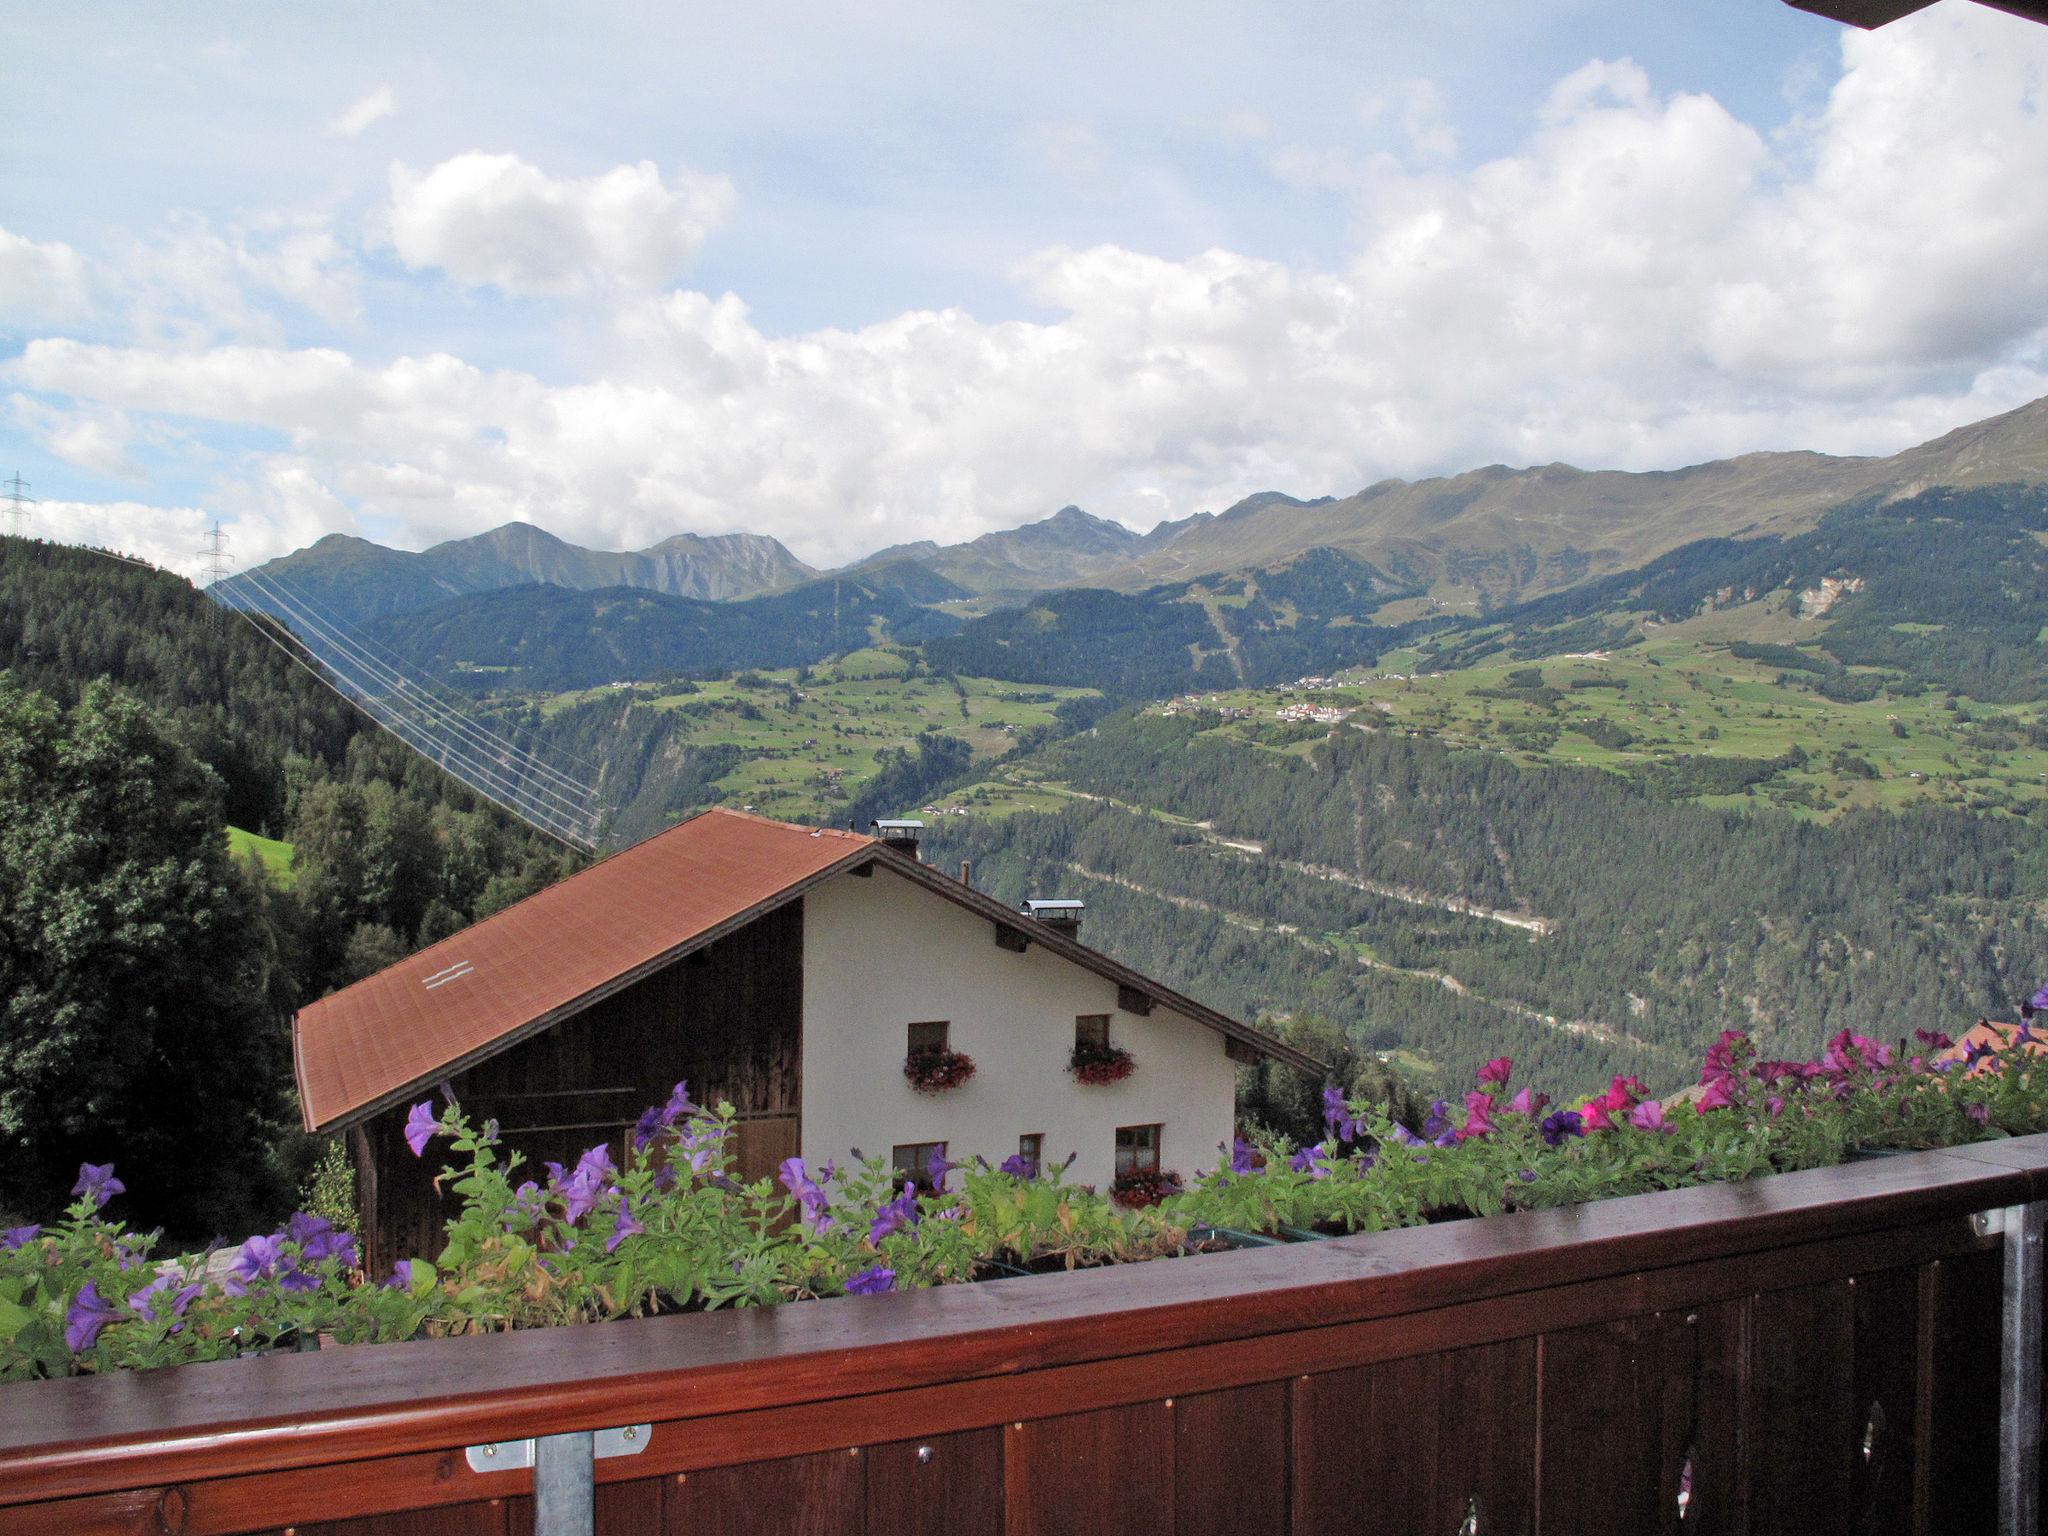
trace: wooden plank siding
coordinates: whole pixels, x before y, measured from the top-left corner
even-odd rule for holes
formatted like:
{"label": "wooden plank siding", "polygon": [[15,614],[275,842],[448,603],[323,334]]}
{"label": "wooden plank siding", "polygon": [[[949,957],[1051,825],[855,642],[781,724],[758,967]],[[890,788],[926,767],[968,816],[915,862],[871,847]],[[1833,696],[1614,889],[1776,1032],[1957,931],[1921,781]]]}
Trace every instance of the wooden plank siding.
{"label": "wooden plank siding", "polygon": [[514,1436],[652,1420],[643,1454],[598,1463],[600,1530],[894,1536],[899,1532],[1376,1532],[1452,1536],[1471,1513],[1480,1532],[1945,1532],[1982,1529],[1994,1488],[2000,1239],[1977,1234],[1970,1213],[2048,1196],[2048,1136],[2003,1144],[1995,1158],[1935,1153],[1523,1216],[913,1294],[196,1366],[158,1373],[0,1387],[0,1532],[293,1532],[295,1536],[508,1536],[530,1529],[528,1473],[472,1474],[459,1447]]}
{"label": "wooden plank siding", "polygon": [[[764,914],[743,928],[604,999],[585,1011],[456,1076],[450,1086],[475,1123],[498,1119],[506,1144],[536,1170],[548,1159],[569,1165],[589,1147],[604,1141],[621,1160],[631,1126],[645,1108],[665,1102],[677,1080],[686,1080],[699,1103],[731,1102],[743,1117],[734,1150],[743,1182],[766,1176],[798,1149],[804,908],[800,900]],[[403,1140],[406,1105],[376,1115],[351,1138],[368,1268],[380,1276],[400,1257],[437,1254],[450,1209],[432,1187],[441,1161],[414,1158]]]}

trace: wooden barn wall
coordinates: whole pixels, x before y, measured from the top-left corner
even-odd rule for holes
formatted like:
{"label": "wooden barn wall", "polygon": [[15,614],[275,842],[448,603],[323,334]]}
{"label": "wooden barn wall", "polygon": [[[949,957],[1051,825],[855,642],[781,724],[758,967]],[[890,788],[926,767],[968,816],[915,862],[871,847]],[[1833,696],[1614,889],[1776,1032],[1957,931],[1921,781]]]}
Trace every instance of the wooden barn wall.
{"label": "wooden barn wall", "polygon": [[[803,903],[794,901],[451,1080],[472,1120],[498,1119],[505,1142],[535,1168],[548,1159],[567,1164],[601,1140],[621,1159],[631,1127],[645,1107],[665,1103],[675,1082],[684,1080],[698,1103],[731,1102],[743,1118],[736,1151],[744,1178],[759,1178],[797,1148],[802,985]],[[352,1142],[372,1270],[379,1273],[400,1257],[437,1253],[447,1210],[430,1183],[441,1165],[433,1156],[415,1160],[402,1139],[406,1105],[377,1115]]]}

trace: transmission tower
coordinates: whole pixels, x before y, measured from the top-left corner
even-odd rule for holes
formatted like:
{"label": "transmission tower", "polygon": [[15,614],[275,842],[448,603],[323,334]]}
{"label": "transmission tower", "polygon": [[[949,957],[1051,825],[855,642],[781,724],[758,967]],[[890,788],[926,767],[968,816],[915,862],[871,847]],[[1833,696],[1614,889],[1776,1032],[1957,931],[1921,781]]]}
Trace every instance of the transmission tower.
{"label": "transmission tower", "polygon": [[28,508],[34,504],[34,499],[27,494],[29,484],[22,479],[17,471],[10,480],[0,484],[0,499],[6,500],[10,534],[16,537],[25,537],[29,514]]}
{"label": "transmission tower", "polygon": [[204,559],[205,584],[203,589],[212,599],[209,621],[216,630],[224,628],[226,624],[224,588],[220,585],[228,575],[227,538],[217,519],[204,537],[205,547],[196,552]]}

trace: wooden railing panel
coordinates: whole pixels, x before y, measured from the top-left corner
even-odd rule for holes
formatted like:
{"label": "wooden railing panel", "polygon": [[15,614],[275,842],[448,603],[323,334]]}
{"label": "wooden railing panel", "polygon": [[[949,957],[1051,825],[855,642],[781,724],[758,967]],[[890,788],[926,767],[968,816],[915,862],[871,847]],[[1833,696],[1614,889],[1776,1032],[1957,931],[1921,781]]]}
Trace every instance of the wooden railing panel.
{"label": "wooden railing panel", "polygon": [[1919,1449],[1918,1406],[1921,1394],[1920,1296],[1925,1271],[1900,1268],[1854,1278],[1852,1420],[1857,1429],[1852,1450],[1853,1528],[1864,1536],[1911,1536],[1915,1515],[1915,1491],[1926,1470]]}
{"label": "wooden railing panel", "polygon": [[1178,1397],[1175,1401],[1175,1536],[1286,1536],[1288,1528],[1289,1432],[1288,1387],[1283,1381],[1268,1384]]}
{"label": "wooden railing panel", "polygon": [[662,1531],[671,1536],[755,1536],[772,1531],[787,1536],[866,1536],[866,1463],[857,1450],[813,1454],[677,1475],[664,1490]]}
{"label": "wooden railing panel", "polygon": [[1004,1438],[1006,1536],[1172,1536],[1175,1510],[1174,1410],[1162,1399],[1119,1408],[1013,1423]]}
{"label": "wooden railing panel", "polygon": [[1003,1434],[998,1428],[884,1444],[867,1451],[866,1521],[871,1536],[1003,1536]]}
{"label": "wooden railing panel", "polygon": [[1945,1259],[1934,1265],[1931,1328],[1933,1347],[1930,1393],[1929,1507],[1923,1529],[1934,1533],[1995,1531],[1996,1527],[1996,1452],[1999,1424],[1999,1354],[2001,1341],[2002,1255],[1997,1250]]}
{"label": "wooden railing panel", "polygon": [[[1696,1420],[1697,1313],[1663,1312],[1547,1334],[1542,1343],[1540,1506],[1543,1532],[1624,1531],[1649,1536],[1678,1531],[1677,1491]],[[1688,1522],[1683,1536],[1693,1536],[1700,1525]]]}
{"label": "wooden railing panel", "polygon": [[1366,1536],[1453,1536],[1476,1498],[1483,1529],[1513,1531],[1533,1528],[1536,1457],[1536,1339],[1523,1338],[1348,1370],[1317,1373],[1296,1381],[1292,1397],[1293,1530],[1297,1536],[1340,1530]]}
{"label": "wooden railing panel", "polygon": [[[297,1525],[294,1536],[528,1531],[527,1474],[469,1472],[463,1444],[651,1420],[644,1454],[598,1465],[601,1531],[864,1533],[1238,1530],[1454,1532],[1476,1496],[1483,1531],[1823,1532],[1988,1529],[1997,1426],[2000,1240],[1972,1232],[1967,1213],[2048,1195],[2048,1137],[1521,1217],[939,1292],[266,1360],[0,1390],[0,1531],[218,1536]],[[1689,1519],[1675,1527],[1677,1466],[1694,1456]],[[1870,1402],[1887,1405],[1875,1460],[1860,1459]]]}
{"label": "wooden railing panel", "polygon": [[1748,1510],[1753,1530],[1799,1532],[1803,1536],[1848,1536],[1853,1524],[1853,1463],[1861,1426],[1852,1395],[1855,1370],[1854,1293],[1847,1277],[1759,1296],[1751,1304],[1750,1390],[1745,1414]]}

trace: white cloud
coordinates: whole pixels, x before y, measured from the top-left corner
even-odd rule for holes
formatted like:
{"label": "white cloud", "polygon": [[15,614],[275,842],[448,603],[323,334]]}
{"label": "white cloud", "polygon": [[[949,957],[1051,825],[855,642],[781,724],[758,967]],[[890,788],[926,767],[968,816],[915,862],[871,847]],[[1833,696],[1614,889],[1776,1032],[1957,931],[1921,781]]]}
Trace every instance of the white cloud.
{"label": "white cloud", "polygon": [[78,318],[90,309],[86,264],[75,249],[60,242],[41,243],[0,228],[0,325],[15,324],[35,325]]}
{"label": "white cloud", "polygon": [[423,173],[394,165],[388,214],[392,241],[402,261],[411,269],[440,268],[463,285],[496,287],[511,294],[565,295],[614,289],[656,289],[683,269],[730,209],[734,193],[728,179],[682,170],[666,178],[647,160],[582,180],[555,178],[512,155],[471,152],[454,157]]}
{"label": "white cloud", "polygon": [[395,93],[389,85],[383,85],[354,102],[327,124],[327,133],[354,139],[375,123],[394,114],[397,109]]}
{"label": "white cloud", "polygon": [[[845,560],[900,539],[969,537],[1073,501],[1142,526],[1273,487],[1311,494],[1502,460],[1661,468],[1766,446],[1885,452],[2048,390],[2048,201],[2027,194],[2048,153],[2048,32],[1988,12],[1939,8],[1870,36],[1847,35],[1835,88],[1812,116],[1766,134],[1703,94],[1665,92],[1635,63],[1599,60],[1559,80],[1514,152],[1470,168],[1446,163],[1427,91],[1388,99],[1410,153],[1302,155],[1301,176],[1355,199],[1356,236],[1348,258],[1326,271],[1216,248],[1176,260],[1111,244],[1042,250],[1019,276],[1049,320],[989,323],[958,309],[913,309],[862,327],[769,335],[736,295],[663,290],[731,201],[724,181],[628,165],[587,181],[558,180],[511,156],[463,155],[424,172],[394,171],[389,231],[401,261],[474,285],[606,301],[578,349],[594,366],[568,383],[437,352],[372,358],[238,330],[239,341],[115,344],[50,335],[31,342],[0,376],[68,421],[134,429],[160,412],[279,435],[285,448],[242,450],[219,490],[224,510],[298,543],[356,517],[413,545],[524,516],[587,544],[639,546],[679,530],[772,532],[816,562]],[[271,266],[244,262],[250,237],[194,237],[227,284],[310,291],[343,264],[316,244],[294,265],[267,235]]]}

